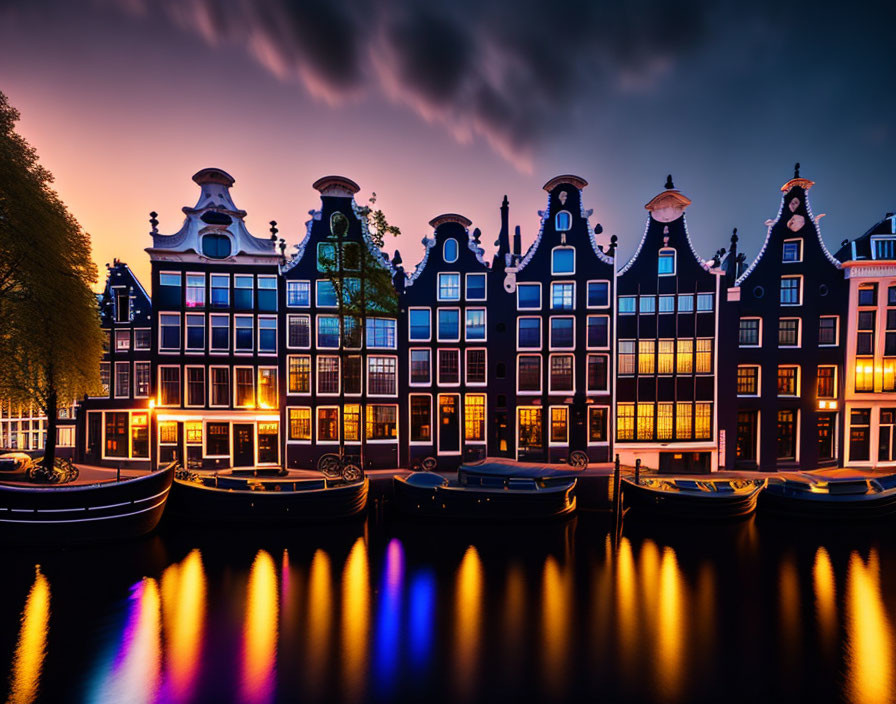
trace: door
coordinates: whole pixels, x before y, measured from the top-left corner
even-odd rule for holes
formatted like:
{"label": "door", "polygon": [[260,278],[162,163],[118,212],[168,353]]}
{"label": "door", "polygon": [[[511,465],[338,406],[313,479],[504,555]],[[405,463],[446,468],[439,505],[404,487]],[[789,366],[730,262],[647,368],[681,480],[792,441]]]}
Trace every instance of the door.
{"label": "door", "polygon": [[89,463],[98,463],[100,456],[102,437],[102,414],[97,412],[87,414],[87,444],[85,460]]}
{"label": "door", "polygon": [[738,465],[755,466],[757,457],[757,432],[758,428],[757,417],[758,412],[754,410],[748,411],[739,411],[737,415],[736,460]]}
{"label": "door", "polygon": [[544,446],[542,416],[542,407],[523,407],[517,409],[518,417],[518,430],[517,459],[524,460],[544,460]]}
{"label": "door", "polygon": [[460,449],[459,397],[452,393],[438,396],[439,412],[439,427],[438,450],[439,454],[447,454],[458,453]]}
{"label": "door", "polygon": [[836,414],[832,413],[819,413],[817,416],[817,438],[818,460],[833,460],[835,447],[834,438],[835,422]]}
{"label": "door", "polygon": [[251,467],[255,465],[254,448],[254,437],[255,429],[253,424],[233,424],[234,440],[234,446],[233,467]]}

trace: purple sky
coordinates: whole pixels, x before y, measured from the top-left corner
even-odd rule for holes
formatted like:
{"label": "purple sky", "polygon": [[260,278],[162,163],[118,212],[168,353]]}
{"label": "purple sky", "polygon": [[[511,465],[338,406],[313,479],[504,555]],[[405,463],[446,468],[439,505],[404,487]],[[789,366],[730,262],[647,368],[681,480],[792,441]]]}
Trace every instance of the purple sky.
{"label": "purple sky", "polygon": [[820,227],[832,250],[896,208],[896,142],[892,3],[871,10],[823,4],[639,2],[628,3],[456,0],[443,6],[422,0],[288,2],[284,0],[103,0],[75,3],[58,0],[0,0],[0,88],[23,113],[20,129],[37,149],[64,199],[94,239],[94,255],[100,264],[119,256],[147,280],[148,211],[158,210],[161,232],[174,232],[199,192],[189,177],[203,166],[218,166],[237,178],[233,196],[255,234],[264,236],[273,218],[290,245],[302,235],[308,210],[319,204],[310,183],[323,174],[337,173],[354,178],[404,232],[388,249],[399,248],[409,269],[420,259],[430,217],[449,211],[470,216],[489,245],[497,237],[498,207],[505,192],[526,246],[536,232],[544,182],[558,173],[575,172],[590,181],[584,200],[607,235],[618,234],[622,259],[632,253],[644,229],[644,203],[661,190],[667,172],[693,201],[688,226],[697,248],[709,257],[737,226],[748,258],[756,254],[795,160],[817,185],[812,194],[814,212],[829,214]]}

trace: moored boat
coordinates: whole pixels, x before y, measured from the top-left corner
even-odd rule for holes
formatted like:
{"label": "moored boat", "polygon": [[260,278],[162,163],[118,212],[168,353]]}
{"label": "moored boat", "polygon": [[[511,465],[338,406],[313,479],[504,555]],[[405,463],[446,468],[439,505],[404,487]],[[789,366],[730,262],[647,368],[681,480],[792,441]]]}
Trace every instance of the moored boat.
{"label": "moored boat", "polygon": [[161,519],[173,480],[176,463],[172,463],[161,469],[137,477],[80,484],[54,485],[0,484],[0,542],[66,544],[138,537],[152,531]]}
{"label": "moored boat", "polygon": [[242,476],[228,473],[205,474],[196,472],[181,472],[175,477],[172,491],[170,511],[179,517],[200,520],[276,522],[283,521],[320,521],[344,519],[359,515],[366,507],[370,481],[365,476],[356,481],[349,481],[291,475],[267,477]]}
{"label": "moored boat", "polygon": [[793,476],[771,478],[760,500],[760,509],[764,512],[797,517],[835,518],[840,519],[867,519],[896,514],[896,475],[873,477],[822,477],[805,474]]}
{"label": "moored boat", "polygon": [[637,482],[628,478],[622,478],[622,494],[624,505],[644,514],[652,513],[659,516],[699,519],[718,519],[742,517],[751,514],[756,508],[758,496],[765,485],[765,479],[695,479],[643,477]]}

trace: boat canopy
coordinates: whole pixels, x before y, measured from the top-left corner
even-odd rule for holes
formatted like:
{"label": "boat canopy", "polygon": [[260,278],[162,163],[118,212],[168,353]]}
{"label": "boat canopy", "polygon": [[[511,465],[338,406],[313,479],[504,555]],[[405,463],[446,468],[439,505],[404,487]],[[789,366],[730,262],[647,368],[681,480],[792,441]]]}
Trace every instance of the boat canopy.
{"label": "boat canopy", "polygon": [[457,473],[466,475],[500,477],[519,477],[536,479],[557,477],[566,478],[576,477],[582,472],[566,465],[522,462],[503,458],[488,458],[476,462],[462,463]]}

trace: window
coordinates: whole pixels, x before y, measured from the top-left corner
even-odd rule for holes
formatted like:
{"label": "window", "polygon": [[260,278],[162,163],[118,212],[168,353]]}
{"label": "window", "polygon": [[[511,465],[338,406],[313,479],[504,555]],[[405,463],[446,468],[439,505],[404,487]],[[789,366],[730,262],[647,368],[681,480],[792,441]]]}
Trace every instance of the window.
{"label": "window", "polygon": [[180,391],[180,367],[174,366],[164,366],[159,368],[159,377],[160,383],[159,390],[160,394],[159,403],[163,406],[175,406],[180,405],[181,400]]}
{"label": "window", "polygon": [[443,301],[455,301],[460,300],[460,274],[456,273],[438,273],[438,300]]}
{"label": "window", "polygon": [[622,296],[618,298],[618,311],[620,315],[631,315],[635,314],[637,297],[635,296]]}
{"label": "window", "polygon": [[558,232],[568,231],[571,226],[571,214],[567,211],[559,211],[555,217],[555,230]]}
{"label": "window", "polygon": [[694,341],[689,339],[677,339],[677,360],[676,365],[678,374],[693,374],[693,365]]}
{"label": "window", "polygon": [[311,390],[311,360],[310,356],[304,355],[292,355],[287,358],[288,368],[288,393],[295,394],[308,394]]}
{"label": "window", "polygon": [[114,334],[115,336],[115,349],[119,351],[124,351],[130,349],[130,331],[126,329],[122,330],[116,330]]}
{"label": "window", "polygon": [[452,263],[458,260],[458,244],[456,239],[452,238],[449,238],[445,240],[443,247],[443,258],[446,263]]}
{"label": "window", "polygon": [[160,350],[179,350],[181,338],[181,320],[179,314],[167,313],[163,313],[159,315],[160,327]]}
{"label": "window", "polygon": [[411,349],[409,354],[410,358],[410,385],[429,385],[431,382],[431,351],[427,348]]}
{"label": "window", "polygon": [[778,411],[777,416],[777,458],[780,460],[794,460],[796,453],[796,414],[795,410],[783,409]]}
{"label": "window", "polygon": [[468,308],[465,312],[465,341],[484,341],[486,338],[486,312],[484,308]]}
{"label": "window", "polygon": [[713,338],[700,338],[696,340],[696,373],[701,374],[707,374],[712,372],[712,362]]}
{"label": "window", "polygon": [[639,340],[638,345],[638,370],[639,374],[653,374],[655,367],[655,340]]}
{"label": "window", "polygon": [[345,270],[354,271],[359,271],[361,268],[361,249],[360,244],[353,242],[347,242],[342,245],[342,265]]}
{"label": "window", "polygon": [[260,409],[273,409],[278,408],[279,404],[278,393],[278,376],[276,367],[259,367],[258,372],[257,404]]}
{"label": "window", "polygon": [[780,301],[781,305],[801,305],[801,277],[782,277],[780,285]]}
{"label": "window", "polygon": [[604,443],[607,441],[608,409],[604,407],[592,407],[588,407],[588,440],[589,444],[600,443]]}
{"label": "window", "polygon": [[697,402],[695,405],[695,412],[694,435],[697,440],[712,438],[712,404],[708,402]]}
{"label": "window", "polygon": [[310,307],[310,292],[311,290],[310,281],[288,281],[286,285],[287,287],[287,306],[292,307]]}
{"label": "window", "polygon": [[186,406],[205,406],[205,367],[199,367],[189,366],[185,368],[186,378]]}
{"label": "window", "polygon": [[698,293],[696,296],[696,308],[698,312],[709,312],[713,311],[714,299],[714,294],[710,293]]}
{"label": "window", "polygon": [[637,424],[636,429],[638,440],[649,440],[654,438],[654,404],[641,402],[636,405]]}
{"label": "window", "polygon": [[410,443],[430,443],[432,439],[431,410],[431,397],[427,395],[413,394],[410,397]]}
{"label": "window", "polygon": [[586,361],[587,369],[587,390],[590,392],[606,392],[609,386],[608,382],[609,376],[609,360],[608,355],[589,354]]}
{"label": "window", "polygon": [[230,453],[230,434],[229,423],[213,423],[211,422],[206,425],[206,457],[228,457]]}
{"label": "window", "polygon": [[864,358],[857,357],[855,363],[855,390],[858,392],[874,392],[874,369],[873,358],[868,357]]}
{"label": "window", "polygon": [[571,275],[575,273],[575,249],[571,247],[557,247],[552,250],[552,275]]}
{"label": "window", "polygon": [[343,432],[345,441],[355,443],[360,442],[361,438],[361,407],[357,404],[345,404],[343,407]]}
{"label": "window", "polygon": [[317,346],[320,348],[338,348],[340,343],[339,328],[339,318],[335,316],[325,316],[319,315],[317,318]]}
{"label": "window", "polygon": [[147,328],[142,328],[138,329],[134,329],[134,350],[149,350],[151,346],[151,331]]}
{"label": "window", "polygon": [[562,393],[574,391],[574,359],[573,355],[562,354],[564,355],[552,355],[550,358],[550,384],[549,388],[552,393]]}
{"label": "window", "polygon": [[115,322],[124,323],[130,322],[130,296],[127,290],[121,289],[116,289],[114,298],[115,304]]}
{"label": "window", "polygon": [[186,276],[186,291],[185,306],[189,308],[201,307],[205,306],[205,274],[187,274]]}
{"label": "window", "polygon": [[288,417],[289,421],[289,440],[296,441],[311,441],[311,409],[307,407],[300,407],[298,408],[290,408]]}
{"label": "window", "polygon": [[778,343],[779,347],[798,347],[800,343],[800,319],[796,318],[783,318],[779,320],[779,328]]}
{"label": "window", "polygon": [[115,365],[115,398],[127,398],[130,394],[130,364],[127,362],[117,362]]}
{"label": "window", "polygon": [[869,283],[867,284],[860,284],[858,292],[858,306],[877,306],[877,283]]}
{"label": "window", "polygon": [[635,344],[635,340],[620,340],[618,344],[618,362],[619,366],[618,373],[621,375],[632,375],[635,373],[636,365]]}
{"label": "window", "polygon": [[676,439],[681,440],[690,440],[693,436],[693,431],[692,404],[688,402],[676,402]]}
{"label": "window", "polygon": [[519,392],[541,392],[541,357],[536,355],[520,355],[518,358],[518,366],[517,383]]}
{"label": "window", "polygon": [[587,308],[603,308],[609,306],[609,281],[589,281],[587,285]]}
{"label": "window", "polygon": [[253,351],[253,316],[234,316],[234,350],[239,352]]}
{"label": "window", "polygon": [[287,347],[300,349],[309,348],[311,344],[310,315],[287,315]]}
{"label": "window", "polygon": [[889,392],[896,390],[896,358],[890,357],[884,357],[882,368],[882,391]]}
{"label": "window", "polygon": [[466,275],[466,299],[470,301],[485,301],[487,296],[486,281],[486,274],[482,273],[471,273]]}
{"label": "window", "polygon": [[104,456],[111,457],[127,458],[129,454],[128,429],[128,412],[105,412],[105,439]]}
{"label": "window", "polygon": [[227,274],[210,274],[210,301],[211,307],[218,308],[225,308],[230,306],[230,276]]}
{"label": "window", "polygon": [[202,237],[201,243],[201,247],[203,255],[209,258],[216,259],[225,259],[231,255],[232,247],[230,238],[226,235],[222,234],[207,234]]}
{"label": "window", "polygon": [[362,341],[361,328],[359,319],[351,316],[344,316],[342,323],[343,327],[342,342],[344,347],[352,349],[360,349]]}
{"label": "window", "polygon": [[188,313],[186,316],[186,335],[185,350],[191,350],[204,351],[205,347],[205,315],[200,313],[196,314]]}
{"label": "window", "polygon": [[678,294],[678,313],[689,313],[694,311],[694,294]]}
{"label": "window", "polygon": [[181,288],[181,273],[162,272],[159,276],[159,293],[154,295],[154,303],[162,307],[180,307],[182,295]]}
{"label": "window", "polygon": [[148,397],[150,390],[150,380],[151,366],[149,362],[134,362],[134,397]]}
{"label": "window", "polygon": [[330,308],[334,308],[338,307],[338,301],[335,288],[332,281],[327,280],[318,280],[316,283],[316,305],[319,307]]}
{"label": "window", "polygon": [[829,346],[827,345],[836,346],[838,343],[838,316],[823,316],[819,318],[818,345]]}
{"label": "window", "polygon": [[573,282],[566,282],[562,283],[551,283],[551,309],[556,310],[573,310],[575,306],[574,296],[575,286]]}
{"label": "window", "polygon": [[539,310],[541,307],[541,285],[537,283],[524,283],[517,285],[517,308],[520,310]]}
{"label": "window", "polygon": [[470,385],[483,385],[487,383],[486,372],[486,349],[475,348],[466,350],[466,363],[465,367],[466,379],[466,383]]}
{"label": "window", "polygon": [[339,358],[334,356],[319,356],[317,359],[317,392],[320,394],[339,394],[339,379],[340,375]]}
{"label": "window", "polygon": [[568,443],[568,408],[564,406],[550,408],[550,443],[555,444],[564,444]]}
{"label": "window", "polygon": [[876,325],[876,310],[859,310],[857,317],[856,352],[859,355],[874,355],[874,341]]}
{"label": "window", "polygon": [[277,278],[274,276],[258,276],[257,281],[257,305],[259,311],[266,312],[277,312]]}
{"label": "window", "polygon": [[230,344],[230,327],[229,316],[223,315],[210,315],[211,337],[211,343],[210,347],[211,351],[225,351],[229,350]]}
{"label": "window", "polygon": [[210,367],[210,382],[211,392],[210,405],[217,407],[225,407],[230,405],[230,371],[229,367],[213,367]]}
{"label": "window", "polygon": [[409,311],[409,339],[413,341],[429,341],[431,338],[431,311],[426,308],[411,308]]}
{"label": "window", "polygon": [[366,436],[368,440],[393,440],[397,438],[397,406],[391,405],[376,405],[372,404],[367,406],[366,421]]}
{"label": "window", "polygon": [[441,385],[456,385],[460,384],[460,350],[456,349],[440,349],[438,352],[438,383]]}
{"label": "window", "polygon": [[368,393],[371,395],[395,395],[397,392],[397,361],[395,357],[370,356],[368,359]]}
{"label": "window", "polygon": [[550,318],[550,345],[552,349],[559,349],[574,348],[575,344],[574,339],[574,317],[559,317],[555,316]]}
{"label": "window", "polygon": [[740,318],[739,325],[738,342],[740,347],[758,347],[761,343],[760,333],[761,327],[759,318]]}
{"label": "window", "polygon": [[658,276],[674,276],[676,272],[676,251],[673,249],[663,249],[659,251],[658,258]]}
{"label": "window", "polygon": [[254,277],[251,275],[234,275],[234,307],[241,310],[252,310],[254,303]]}
{"label": "window", "polygon": [[539,349],[541,346],[541,319],[536,317],[520,317],[517,321],[517,333],[518,339],[517,346],[521,349]]}
{"label": "window", "polygon": [[594,349],[603,349],[609,347],[609,316],[596,316],[592,315],[587,317],[587,347]]}
{"label": "window", "polygon": [[777,387],[779,396],[796,396],[798,392],[798,367],[787,365],[779,365],[778,370]]}
{"label": "window", "polygon": [[874,249],[874,260],[889,260],[896,259],[896,238],[878,238],[872,238]]}
{"label": "window", "polygon": [[460,313],[459,309],[450,309],[440,308],[438,311],[438,341],[460,341]]}
{"label": "window", "polygon": [[639,297],[639,313],[644,314],[651,314],[655,313],[656,299],[653,295],[643,295]]}
{"label": "window", "polygon": [[318,442],[338,442],[339,438],[339,421],[338,408],[332,407],[317,408],[317,438]]}
{"label": "window", "polygon": [[75,441],[75,428],[70,426],[57,426],[57,447],[74,447]]}
{"label": "window", "polygon": [[673,374],[675,369],[674,340],[668,339],[663,339],[658,341],[657,368],[657,373],[663,375],[668,375]]}
{"label": "window", "polygon": [[634,427],[635,409],[634,404],[628,403],[619,403],[617,406],[617,428],[616,433],[618,441],[634,440]]}
{"label": "window", "polygon": [[470,442],[485,442],[485,418],[486,398],[484,394],[467,394],[465,397],[464,412],[464,440]]}
{"label": "window", "polygon": [[759,396],[759,367],[751,365],[740,365],[737,369],[737,395],[742,396]]}
{"label": "window", "polygon": [[316,266],[318,271],[323,272],[334,272],[338,271],[339,265],[337,254],[337,248],[336,244],[326,242],[322,242],[317,244],[317,257]]}
{"label": "window", "polygon": [[849,450],[849,461],[868,461],[870,458],[870,409],[853,409],[850,415]]}
{"label": "window", "polygon": [[366,335],[366,343],[369,348],[392,349],[396,348],[396,328],[397,322],[393,319],[377,318],[371,318],[367,320]]}
{"label": "window", "polygon": [[255,385],[253,371],[253,367],[234,367],[235,382],[234,403],[234,407],[255,407]]}
{"label": "window", "polygon": [[658,440],[669,440],[673,439],[673,415],[674,403],[657,403],[656,436]]}
{"label": "window", "polygon": [[782,249],[782,262],[786,263],[795,262],[800,262],[802,259],[802,240],[796,239],[798,240],[787,240],[783,242]]}
{"label": "window", "polygon": [[659,301],[658,312],[662,314],[675,313],[675,295],[659,295]]}
{"label": "window", "polygon": [[817,377],[817,395],[819,399],[831,399],[836,398],[837,394],[836,385],[836,366],[819,366]]}

